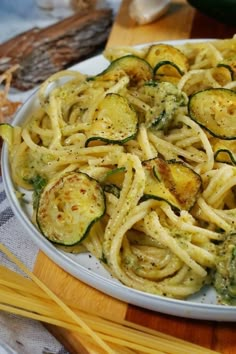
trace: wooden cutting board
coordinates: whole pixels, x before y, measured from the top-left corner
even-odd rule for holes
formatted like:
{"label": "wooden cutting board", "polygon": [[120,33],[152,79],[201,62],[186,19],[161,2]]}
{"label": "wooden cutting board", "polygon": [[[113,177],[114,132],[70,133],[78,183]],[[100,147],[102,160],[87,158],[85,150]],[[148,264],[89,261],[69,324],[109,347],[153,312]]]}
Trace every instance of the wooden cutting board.
{"label": "wooden cutting board", "polygon": [[[65,301],[75,307],[91,310],[101,314],[106,317],[118,320],[126,319],[166,333],[221,352],[223,354],[236,354],[236,346],[235,325],[232,323],[222,323],[207,321],[192,320],[170,316],[136,307],[112,298],[84,284],[67,273],[55,264],[43,253],[39,252],[35,264],[34,273],[42,280],[57,294]],[[172,3],[167,14],[157,21],[151,24],[139,26],[132,21],[128,15],[128,11],[130,0],[124,0],[113,26],[107,45],[107,46],[126,45],[131,45],[160,40],[167,40],[191,38],[221,38],[232,37],[236,31],[236,27],[231,26],[227,26],[205,16],[196,11],[183,0],[172,1]],[[46,326],[67,349],[71,353],[80,354],[83,352],[76,334],[66,330],[51,326]]]}

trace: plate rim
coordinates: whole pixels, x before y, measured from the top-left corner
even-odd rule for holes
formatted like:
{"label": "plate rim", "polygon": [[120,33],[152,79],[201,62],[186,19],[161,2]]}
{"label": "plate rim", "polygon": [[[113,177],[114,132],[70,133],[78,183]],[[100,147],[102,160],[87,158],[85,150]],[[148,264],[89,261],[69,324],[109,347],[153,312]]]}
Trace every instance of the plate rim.
{"label": "plate rim", "polygon": [[[18,220],[26,231],[28,235],[45,254],[60,267],[75,277],[98,290],[122,301],[153,311],[185,318],[205,320],[223,321],[236,322],[236,307],[234,306],[219,304],[213,304],[168,298],[158,295],[143,292],[129,287],[119,282],[115,282],[91,271],[67,256],[66,254],[59,250],[44,237],[29,219],[19,202],[14,192],[15,188],[11,178],[10,165],[8,159],[8,148],[4,142],[2,150],[1,162],[2,170],[2,178],[4,187],[10,206]],[[29,110],[35,99],[38,90],[36,88],[25,101],[18,111],[17,111],[11,125],[15,125],[19,122],[24,121],[23,116]],[[213,38],[205,39],[197,38],[199,39],[185,39],[142,43],[132,47],[141,48],[156,43],[167,43],[175,45],[179,45],[188,42],[200,42],[214,40]],[[75,69],[84,72],[81,68],[88,66],[92,62],[99,59],[107,65],[108,61],[101,53],[72,66],[68,69]],[[102,266],[101,262],[97,260]]]}

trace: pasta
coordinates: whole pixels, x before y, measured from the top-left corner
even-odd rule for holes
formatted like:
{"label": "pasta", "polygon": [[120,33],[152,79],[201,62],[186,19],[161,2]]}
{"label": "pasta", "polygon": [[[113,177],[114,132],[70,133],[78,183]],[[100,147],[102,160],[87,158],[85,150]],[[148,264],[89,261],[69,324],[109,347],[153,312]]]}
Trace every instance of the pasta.
{"label": "pasta", "polygon": [[[86,249],[101,261],[111,274],[127,286],[146,292],[173,298],[184,299],[197,292],[206,284],[215,285],[215,274],[219,275],[220,249],[230,240],[229,247],[234,250],[234,241],[236,214],[236,123],[235,61],[231,58],[236,54],[236,38],[175,46],[160,44],[137,49],[129,48],[114,48],[106,50],[104,54],[112,62],[105,71],[94,77],[89,77],[73,71],[61,72],[49,78],[41,87],[38,94],[39,105],[21,128],[14,127],[14,138],[10,148],[10,159],[13,179],[17,186],[26,189],[33,190],[34,213],[33,219],[44,235],[65,251],[76,252]],[[228,259],[228,274],[220,274],[221,280],[216,287],[223,303],[234,304],[236,294],[230,274],[235,260],[232,250]],[[82,194],[89,194],[80,185],[83,174],[97,182],[97,189],[105,194],[105,207],[93,196],[89,195],[82,206]],[[86,232],[78,236],[77,243],[69,241],[78,233],[78,229],[95,205],[99,211],[95,219],[91,215],[85,226]],[[74,184],[67,190],[67,184],[70,179]],[[76,214],[73,210],[84,210]]]}

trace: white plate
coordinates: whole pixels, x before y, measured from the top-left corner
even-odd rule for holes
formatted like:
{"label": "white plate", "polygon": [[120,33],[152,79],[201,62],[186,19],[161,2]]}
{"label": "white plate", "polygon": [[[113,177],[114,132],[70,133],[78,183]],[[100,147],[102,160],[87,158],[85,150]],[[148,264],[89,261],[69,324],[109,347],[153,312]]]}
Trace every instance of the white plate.
{"label": "white plate", "polygon": [[[7,196],[11,206],[15,214],[33,240],[45,254],[62,268],[79,279],[97,289],[114,297],[129,303],[148,309],[164,313],[182,317],[206,320],[227,321],[236,321],[236,307],[217,304],[217,299],[216,294],[213,288],[207,287],[198,293],[184,301],[166,298],[142,292],[125,286],[110,276],[96,258],[92,257],[89,253],[76,255],[69,254],[55,248],[50,242],[45,239],[31,221],[31,208],[26,204],[20,204],[15,194],[15,189],[11,177],[7,148],[4,143],[2,155],[2,166],[3,180]],[[108,61],[99,55],[74,66],[73,68],[90,75],[98,73],[107,67]],[[33,94],[17,113],[15,118],[12,124],[20,125],[28,114],[32,109],[35,103],[35,94]],[[181,44],[186,41],[172,41],[171,44]],[[26,196],[31,201],[31,196],[29,192]]]}
{"label": "white plate", "polygon": [[0,354],[17,354],[17,352],[13,349],[6,343],[4,342],[0,339]]}

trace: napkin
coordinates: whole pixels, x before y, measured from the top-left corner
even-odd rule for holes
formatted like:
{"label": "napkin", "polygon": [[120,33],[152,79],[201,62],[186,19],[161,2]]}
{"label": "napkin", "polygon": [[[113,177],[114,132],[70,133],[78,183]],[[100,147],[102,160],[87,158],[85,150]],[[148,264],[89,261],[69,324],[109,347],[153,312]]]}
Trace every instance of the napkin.
{"label": "napkin", "polygon": [[[40,322],[28,319],[1,311],[0,312],[0,340],[2,340],[19,354],[67,354],[67,352],[64,348],[43,326]],[[32,241],[29,234],[25,231],[18,220],[14,215],[6,196],[1,175],[0,178],[0,242],[2,243],[13,253],[32,271],[38,250],[36,245]],[[13,270],[18,271],[17,267],[8,260],[5,255],[0,252],[0,264],[8,267]]]}

